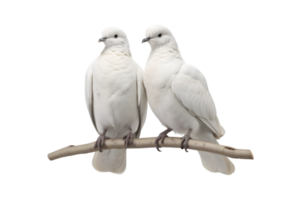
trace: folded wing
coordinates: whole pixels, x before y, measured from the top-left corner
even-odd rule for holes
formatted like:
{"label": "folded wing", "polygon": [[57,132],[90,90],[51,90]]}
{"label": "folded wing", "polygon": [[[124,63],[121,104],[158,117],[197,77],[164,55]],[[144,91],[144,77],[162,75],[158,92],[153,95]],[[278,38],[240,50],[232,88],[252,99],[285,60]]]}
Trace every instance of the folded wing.
{"label": "folded wing", "polygon": [[147,100],[146,93],[143,81],[143,73],[142,69],[138,66],[137,67],[137,97],[138,103],[139,121],[139,125],[138,129],[136,133],[136,138],[139,138],[143,126],[145,122],[147,111]]}
{"label": "folded wing", "polygon": [[86,103],[91,119],[96,130],[97,132],[97,128],[96,126],[94,113],[93,98],[93,78],[92,67],[92,63],[88,68],[86,73],[85,82],[85,95]]}
{"label": "folded wing", "polygon": [[[212,98],[207,88],[206,82],[202,74],[197,70],[199,74],[196,73],[190,74],[191,70],[181,70],[181,72],[177,74],[175,78],[172,83],[172,90],[177,98],[179,99],[184,106],[188,109],[191,114],[195,116],[210,128],[213,132],[215,137],[218,138],[222,137],[225,133],[225,131],[219,122],[218,118],[216,114],[216,109]],[[194,67],[193,71],[196,69]]]}

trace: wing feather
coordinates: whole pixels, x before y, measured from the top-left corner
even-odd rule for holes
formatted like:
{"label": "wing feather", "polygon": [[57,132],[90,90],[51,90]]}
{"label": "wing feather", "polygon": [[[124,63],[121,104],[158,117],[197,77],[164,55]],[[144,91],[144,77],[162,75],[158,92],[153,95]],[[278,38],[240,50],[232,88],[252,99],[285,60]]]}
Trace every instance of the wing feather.
{"label": "wing feather", "polygon": [[96,124],[95,121],[93,99],[93,80],[92,63],[88,68],[86,73],[85,82],[85,93],[86,103],[91,119],[96,130],[97,130]]}
{"label": "wing feather", "polygon": [[147,113],[147,98],[145,89],[143,81],[143,73],[142,69],[138,66],[137,67],[137,97],[138,103],[139,121],[139,125],[138,129],[136,133],[136,137],[139,138],[143,125],[144,125]]}
{"label": "wing feather", "polygon": [[182,73],[182,70],[175,78],[172,83],[172,90],[177,98],[178,98],[185,107],[189,110],[191,114],[195,116],[209,127],[213,132],[216,138],[220,138],[224,135],[225,131],[220,124],[217,116],[216,111],[215,105],[211,96],[207,88],[207,86],[200,82],[207,81],[203,80],[195,79],[195,75],[193,78],[188,74]]}

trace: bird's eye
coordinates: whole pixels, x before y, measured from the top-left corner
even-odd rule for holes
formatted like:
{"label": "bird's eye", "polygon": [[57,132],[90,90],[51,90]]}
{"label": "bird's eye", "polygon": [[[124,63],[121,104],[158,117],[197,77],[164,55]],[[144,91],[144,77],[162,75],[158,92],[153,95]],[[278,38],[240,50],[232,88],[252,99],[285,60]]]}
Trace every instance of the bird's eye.
{"label": "bird's eye", "polygon": [[118,38],[118,37],[117,33],[115,36],[114,34],[114,38]]}
{"label": "bird's eye", "polygon": [[159,34],[158,37],[161,37],[162,35],[163,34]]}

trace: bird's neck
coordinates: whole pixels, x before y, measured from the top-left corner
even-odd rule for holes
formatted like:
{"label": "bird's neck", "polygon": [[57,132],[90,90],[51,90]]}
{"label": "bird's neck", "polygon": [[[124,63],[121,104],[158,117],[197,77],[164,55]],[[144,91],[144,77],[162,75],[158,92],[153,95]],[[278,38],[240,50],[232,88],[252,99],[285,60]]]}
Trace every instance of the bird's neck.
{"label": "bird's neck", "polygon": [[176,42],[168,42],[170,43],[160,46],[156,46],[154,49],[153,47],[150,56],[150,57],[155,56],[166,57],[170,57],[180,59],[182,59],[181,55]]}
{"label": "bird's neck", "polygon": [[119,56],[126,56],[131,57],[131,53],[129,47],[123,46],[125,45],[121,45],[119,46],[106,46],[101,53],[101,55],[113,54],[117,54]]}
{"label": "bird's neck", "polygon": [[174,40],[176,39],[171,39],[170,42],[168,42],[165,46],[169,48],[173,49],[179,53],[180,54],[178,47],[178,45],[176,41]]}

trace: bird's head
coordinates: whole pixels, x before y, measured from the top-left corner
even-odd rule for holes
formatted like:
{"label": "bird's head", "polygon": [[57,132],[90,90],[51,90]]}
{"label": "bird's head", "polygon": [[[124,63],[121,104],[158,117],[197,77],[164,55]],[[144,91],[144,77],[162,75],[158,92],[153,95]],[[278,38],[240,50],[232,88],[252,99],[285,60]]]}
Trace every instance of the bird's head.
{"label": "bird's head", "polygon": [[144,35],[147,37],[142,40],[142,43],[147,42],[150,44],[152,49],[154,49],[157,47],[158,47],[170,44],[176,44],[176,42],[171,32],[166,27],[159,25],[155,25],[150,27],[146,30],[146,34]]}
{"label": "bird's head", "polygon": [[104,29],[102,33],[102,37],[97,41],[100,42],[104,42],[105,46],[108,47],[120,46],[121,47],[127,47],[129,50],[129,43],[126,35],[121,29],[113,27],[109,27],[109,28]]}

